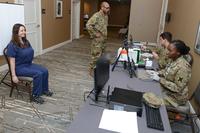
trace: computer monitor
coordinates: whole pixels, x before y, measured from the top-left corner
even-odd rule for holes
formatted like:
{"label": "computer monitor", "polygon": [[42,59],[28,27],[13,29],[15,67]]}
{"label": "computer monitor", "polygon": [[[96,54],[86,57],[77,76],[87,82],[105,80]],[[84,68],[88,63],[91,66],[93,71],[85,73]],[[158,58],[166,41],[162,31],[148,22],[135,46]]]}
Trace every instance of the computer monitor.
{"label": "computer monitor", "polygon": [[95,101],[98,101],[98,98],[100,93],[104,87],[107,82],[109,78],[109,74],[110,68],[109,60],[106,56],[102,56],[97,60],[95,69],[94,70],[94,89]]}

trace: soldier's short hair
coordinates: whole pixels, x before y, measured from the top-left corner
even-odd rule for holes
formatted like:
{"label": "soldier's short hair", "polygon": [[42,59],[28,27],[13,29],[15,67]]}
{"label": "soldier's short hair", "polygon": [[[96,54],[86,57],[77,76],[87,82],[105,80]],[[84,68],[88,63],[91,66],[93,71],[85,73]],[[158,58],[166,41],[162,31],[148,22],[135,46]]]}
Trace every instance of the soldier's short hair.
{"label": "soldier's short hair", "polygon": [[160,34],[160,37],[163,39],[165,39],[169,42],[173,41],[172,40],[172,34],[169,32],[164,32]]}
{"label": "soldier's short hair", "polygon": [[108,3],[107,1],[103,1],[102,3],[101,1],[101,7],[104,7],[105,4],[109,4]]}

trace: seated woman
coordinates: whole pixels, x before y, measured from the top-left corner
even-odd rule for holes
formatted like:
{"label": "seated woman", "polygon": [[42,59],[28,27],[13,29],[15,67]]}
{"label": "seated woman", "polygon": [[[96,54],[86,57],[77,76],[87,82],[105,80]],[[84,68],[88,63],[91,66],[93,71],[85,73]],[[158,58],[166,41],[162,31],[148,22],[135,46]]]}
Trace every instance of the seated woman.
{"label": "seated woman", "polygon": [[169,52],[168,55],[169,58],[173,60],[172,61],[168,66],[167,64],[166,68],[160,71],[159,72],[159,76],[155,75],[154,74],[153,79],[159,81],[162,86],[164,89],[164,94],[166,94],[164,98],[165,104],[168,105],[176,107],[179,105],[184,105],[188,99],[188,84],[191,77],[191,65],[184,59],[183,55],[185,55],[189,53],[190,49],[188,46],[186,46],[184,42],[180,40],[175,40],[171,42],[171,43],[168,47]]}
{"label": "seated woman", "polygon": [[26,38],[26,29],[24,25],[20,24],[16,24],[13,26],[12,33],[12,38],[10,42],[7,46],[7,55],[10,59],[10,61],[12,77],[14,83],[18,83],[19,81],[17,77],[18,76],[23,76],[32,77],[33,79],[33,91],[32,89],[33,100],[34,102],[42,104],[44,101],[42,97],[39,97],[43,94],[47,96],[52,96],[53,93],[49,91],[48,82],[48,70],[40,65],[34,64],[32,62],[34,55],[34,51],[29,42]]}

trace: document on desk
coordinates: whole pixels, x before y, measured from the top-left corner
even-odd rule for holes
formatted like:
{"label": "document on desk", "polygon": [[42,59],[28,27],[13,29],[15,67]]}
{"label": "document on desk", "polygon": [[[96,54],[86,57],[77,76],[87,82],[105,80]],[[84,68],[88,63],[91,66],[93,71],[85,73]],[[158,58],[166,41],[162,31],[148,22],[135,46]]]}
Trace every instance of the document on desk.
{"label": "document on desk", "polygon": [[116,132],[125,133],[138,133],[137,114],[136,112],[128,112],[124,111],[112,110],[104,109],[99,126],[99,128]]}

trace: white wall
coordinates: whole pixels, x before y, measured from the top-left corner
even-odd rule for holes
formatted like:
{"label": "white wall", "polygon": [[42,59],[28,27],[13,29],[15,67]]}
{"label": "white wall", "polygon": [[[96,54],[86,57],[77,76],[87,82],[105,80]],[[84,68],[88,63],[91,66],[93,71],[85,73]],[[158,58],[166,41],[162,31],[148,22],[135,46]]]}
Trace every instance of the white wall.
{"label": "white wall", "polygon": [[15,23],[20,23],[24,24],[24,7],[23,5],[9,4],[4,3],[0,3],[0,16],[1,20],[0,29],[0,55],[3,55],[3,50],[10,41],[11,39],[12,32],[12,28]]}
{"label": "white wall", "polygon": [[160,20],[162,8],[162,4],[163,0],[132,0],[131,3],[131,8],[129,26],[129,34],[132,34],[134,40],[137,41],[144,41],[153,42],[157,42],[157,37],[159,30]]}

